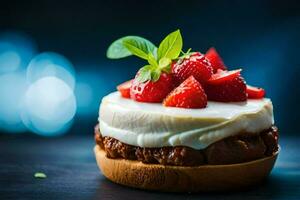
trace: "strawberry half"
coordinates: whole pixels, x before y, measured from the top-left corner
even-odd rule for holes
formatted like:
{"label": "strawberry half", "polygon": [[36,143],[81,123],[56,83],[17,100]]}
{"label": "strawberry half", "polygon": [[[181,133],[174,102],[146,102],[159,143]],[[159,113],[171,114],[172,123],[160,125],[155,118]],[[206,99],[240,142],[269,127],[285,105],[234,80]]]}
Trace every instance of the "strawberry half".
{"label": "strawberry half", "polygon": [[206,53],[205,56],[210,62],[213,69],[214,73],[217,72],[218,69],[224,70],[228,69],[227,68],[224,63],[222,59],[217,52],[215,48],[211,47]]}
{"label": "strawberry half", "polygon": [[246,84],[244,80],[241,76],[238,76],[230,80],[226,80],[226,79],[221,82],[217,84],[212,84],[208,83],[205,87],[205,91],[209,100],[215,101],[226,102],[234,102],[245,101],[247,100],[246,85]]}
{"label": "strawberry half", "polygon": [[246,92],[247,90],[248,98],[253,99],[259,99],[264,98],[265,94],[265,90],[262,88],[255,87],[248,85],[247,84]]}
{"label": "strawberry half", "polygon": [[133,100],[141,102],[162,102],[165,97],[170,93],[174,87],[174,82],[172,74],[168,74],[163,72],[162,74],[161,72],[159,79],[156,81],[148,80],[145,82],[141,82],[137,79],[139,72],[136,76],[132,83],[132,85],[130,89],[130,96]]}
{"label": "strawberry half", "polygon": [[226,71],[218,69],[217,72],[218,73],[213,74],[209,80],[208,81],[209,84],[216,84],[221,83],[228,80],[231,80],[239,76],[240,76],[241,69],[236,70]]}
{"label": "strawberry half", "polygon": [[128,81],[127,81],[117,86],[117,89],[120,93],[122,97],[126,98],[130,98],[130,90],[132,83],[133,79]]}
{"label": "strawberry half", "polygon": [[207,97],[200,83],[192,76],[191,76],[183,82],[169,94],[166,98],[163,103],[164,106],[176,107],[187,108],[202,108],[206,107],[207,103]]}
{"label": "strawberry half", "polygon": [[210,63],[205,57],[204,55],[199,52],[194,52],[192,53],[187,53],[182,57],[175,63],[172,64],[171,68],[172,72],[177,80],[181,83],[192,75],[193,75],[196,80],[202,84],[206,82],[210,78],[213,73],[213,69]]}

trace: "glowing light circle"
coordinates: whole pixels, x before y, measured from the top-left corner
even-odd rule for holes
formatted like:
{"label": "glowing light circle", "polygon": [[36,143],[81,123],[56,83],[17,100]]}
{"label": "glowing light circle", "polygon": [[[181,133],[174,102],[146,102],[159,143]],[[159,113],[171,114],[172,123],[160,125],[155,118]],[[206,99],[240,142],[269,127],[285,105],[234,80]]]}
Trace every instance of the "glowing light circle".
{"label": "glowing light circle", "polygon": [[22,119],[24,124],[32,131],[40,135],[49,136],[53,136],[62,134],[67,131],[71,124],[72,124],[72,120],[76,112],[76,102],[74,94],[71,88],[63,81],[56,77],[51,76],[49,77],[45,77],[38,80],[31,84],[26,93],[24,97],[23,105],[24,109],[22,113]]}
{"label": "glowing light circle", "polygon": [[8,132],[18,133],[19,132],[23,132],[27,129],[23,124],[21,119],[20,114],[22,110],[22,99],[24,95],[27,88],[26,80],[25,76],[25,72],[17,72],[19,73],[13,72],[15,73],[8,73],[0,76],[0,95],[1,93],[0,102],[0,128]]}
{"label": "glowing light circle", "polygon": [[86,115],[90,114],[91,107],[93,99],[93,91],[91,87],[88,83],[82,82],[78,82],[76,85],[75,94],[77,103],[78,111],[79,114],[86,114]]}
{"label": "glowing light circle", "polygon": [[36,53],[36,48],[35,44],[32,40],[32,39],[25,35],[20,33],[8,32],[0,34],[0,74],[13,72],[17,70],[25,69],[32,58]]}
{"label": "glowing light circle", "polygon": [[73,90],[75,86],[75,71],[73,66],[66,58],[59,54],[51,52],[45,52],[40,54],[39,54],[32,59],[29,64],[27,70],[27,80],[31,83],[32,83],[43,77],[52,76],[56,77],[62,80]]}

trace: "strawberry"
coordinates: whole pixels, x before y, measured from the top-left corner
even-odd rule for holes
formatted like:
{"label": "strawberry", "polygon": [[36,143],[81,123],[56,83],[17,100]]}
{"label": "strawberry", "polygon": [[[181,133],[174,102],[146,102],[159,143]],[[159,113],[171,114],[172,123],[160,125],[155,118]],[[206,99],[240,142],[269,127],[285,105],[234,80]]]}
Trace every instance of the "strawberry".
{"label": "strawberry", "polygon": [[226,78],[224,81],[220,82],[217,84],[212,84],[208,83],[205,87],[205,91],[207,95],[209,100],[215,101],[228,102],[229,102],[247,101],[246,84],[244,80],[241,76],[237,76],[237,77],[227,80]]}
{"label": "strawberry", "polygon": [[130,88],[132,84],[133,79],[128,81],[127,81],[117,86],[117,89],[120,93],[122,97],[126,98],[130,98]]}
{"label": "strawberry", "polygon": [[211,76],[213,73],[213,69],[210,63],[205,57],[204,55],[199,52],[195,52],[189,53],[188,51],[185,55],[180,58],[179,59],[176,63],[172,63],[171,68],[172,72],[177,80],[181,83],[192,75],[194,76],[194,78],[202,84],[206,82]]}
{"label": "strawberry", "polygon": [[165,97],[170,93],[174,87],[174,83],[172,74],[168,74],[164,72],[163,71],[160,75],[158,80],[154,81],[150,79],[143,82],[138,79],[139,74],[138,72],[136,76],[132,83],[132,85],[130,89],[130,96],[133,100],[141,102],[162,102]]}
{"label": "strawberry", "polygon": [[246,91],[247,89],[248,98],[253,99],[259,99],[264,97],[265,95],[265,90],[262,88],[255,87],[248,85],[247,86]]}
{"label": "strawberry", "polygon": [[164,106],[176,107],[189,108],[202,108],[206,107],[207,103],[207,97],[200,83],[192,76],[191,76],[183,82],[169,94],[166,98],[163,103]]}
{"label": "strawberry", "polygon": [[222,58],[220,57],[215,48],[211,47],[206,53],[205,56],[210,62],[213,69],[214,73],[217,72],[218,69],[226,70],[227,68],[223,62]]}
{"label": "strawberry", "polygon": [[216,84],[221,83],[227,80],[231,80],[239,76],[240,76],[241,69],[229,71],[225,71],[220,69],[218,69],[216,73],[212,75],[210,79],[208,81],[209,84]]}

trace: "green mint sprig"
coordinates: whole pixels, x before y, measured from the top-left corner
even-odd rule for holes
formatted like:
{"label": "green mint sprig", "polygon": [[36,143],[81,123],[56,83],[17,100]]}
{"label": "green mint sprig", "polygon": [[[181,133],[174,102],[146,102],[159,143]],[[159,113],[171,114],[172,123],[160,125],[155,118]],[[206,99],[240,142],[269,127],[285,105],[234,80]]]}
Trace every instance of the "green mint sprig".
{"label": "green mint sprig", "polygon": [[148,63],[139,70],[137,80],[140,82],[144,82],[150,80],[154,82],[158,80],[162,72],[170,73],[171,68],[170,65],[173,60],[178,58],[182,49],[183,43],[181,34],[180,30],[176,30],[165,37],[160,44],[158,48],[152,43],[148,40],[144,38],[137,36],[129,36],[123,37],[117,40],[110,45],[107,51],[107,57],[111,59],[116,59],[123,58],[129,56],[134,55],[147,61]]}
{"label": "green mint sprig", "polygon": [[[106,54],[108,58],[113,59],[118,59],[126,57],[133,55],[142,55],[144,58],[144,52],[146,55],[151,52],[156,52],[157,47],[147,39],[137,36],[126,36],[121,38],[120,38],[112,43],[109,47]],[[130,47],[131,51],[129,49]],[[140,57],[142,56],[137,56]]]}
{"label": "green mint sprig", "polygon": [[162,42],[161,42],[157,51],[158,57],[158,59],[164,58],[165,57],[171,59],[176,59],[179,55],[181,51],[183,44],[182,37],[180,33],[180,30],[176,30],[168,35],[166,38],[164,38]]}

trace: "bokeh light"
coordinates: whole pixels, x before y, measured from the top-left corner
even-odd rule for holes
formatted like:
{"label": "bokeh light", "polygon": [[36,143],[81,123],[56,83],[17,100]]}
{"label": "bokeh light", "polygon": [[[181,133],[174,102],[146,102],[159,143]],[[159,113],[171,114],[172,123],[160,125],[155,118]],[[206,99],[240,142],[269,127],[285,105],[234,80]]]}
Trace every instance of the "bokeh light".
{"label": "bokeh light", "polygon": [[20,33],[12,32],[7,32],[0,34],[0,74],[12,72],[23,69],[27,66],[32,57],[36,54],[36,46],[32,39],[30,38],[26,35]]}
{"label": "bokeh light", "polygon": [[[1,96],[0,103],[0,130],[13,133],[20,132],[24,132],[29,130],[40,135],[47,136],[51,136],[60,135],[64,133],[71,127],[76,110],[76,100],[74,95],[75,83],[75,71],[73,65],[62,55],[52,52],[45,52],[37,55],[37,49],[35,43],[27,36],[23,34],[15,32],[0,33],[0,92]],[[91,96],[88,92],[88,88],[83,86],[86,97]],[[88,100],[86,99],[84,104],[86,105]]]}
{"label": "bokeh light", "polygon": [[24,97],[23,106],[22,119],[24,124],[32,131],[40,135],[47,136],[54,136],[63,134],[70,126],[72,124],[72,120],[76,112],[76,102],[74,94],[71,87],[63,81],[56,77],[51,76],[49,77],[45,77],[38,80],[31,84],[26,93]]}
{"label": "bokeh light", "polygon": [[[99,105],[102,97],[110,92],[115,90],[116,83],[110,80],[111,74],[113,72],[108,72],[109,70],[106,71],[102,70],[96,65],[93,70],[83,70],[77,71],[75,94],[78,108],[77,112],[79,116],[81,115],[85,117],[90,116],[96,117],[98,114]],[[81,66],[79,67],[86,68],[92,68],[88,65]],[[119,75],[114,75],[117,76]]]}
{"label": "bokeh light", "polygon": [[73,65],[64,57],[63,56],[53,52],[45,52],[40,54],[39,54],[32,59],[29,64],[27,70],[27,78],[30,83],[32,83],[43,77],[52,76],[56,77],[62,80],[73,90],[75,86],[75,71]]}
{"label": "bokeh light", "polygon": [[75,93],[77,102],[78,112],[80,114],[85,115],[89,115],[91,112],[91,108],[93,101],[93,90],[91,86],[88,83],[84,82],[78,82],[76,85]]}
{"label": "bokeh light", "polygon": [[15,73],[9,73],[0,75],[0,92],[1,96],[0,103],[0,128],[8,132],[21,132],[26,130],[26,127],[22,123],[22,121],[20,117],[20,113],[22,109],[21,101],[25,92],[27,88],[26,80],[25,76],[25,72],[17,72],[19,73],[13,72]]}

